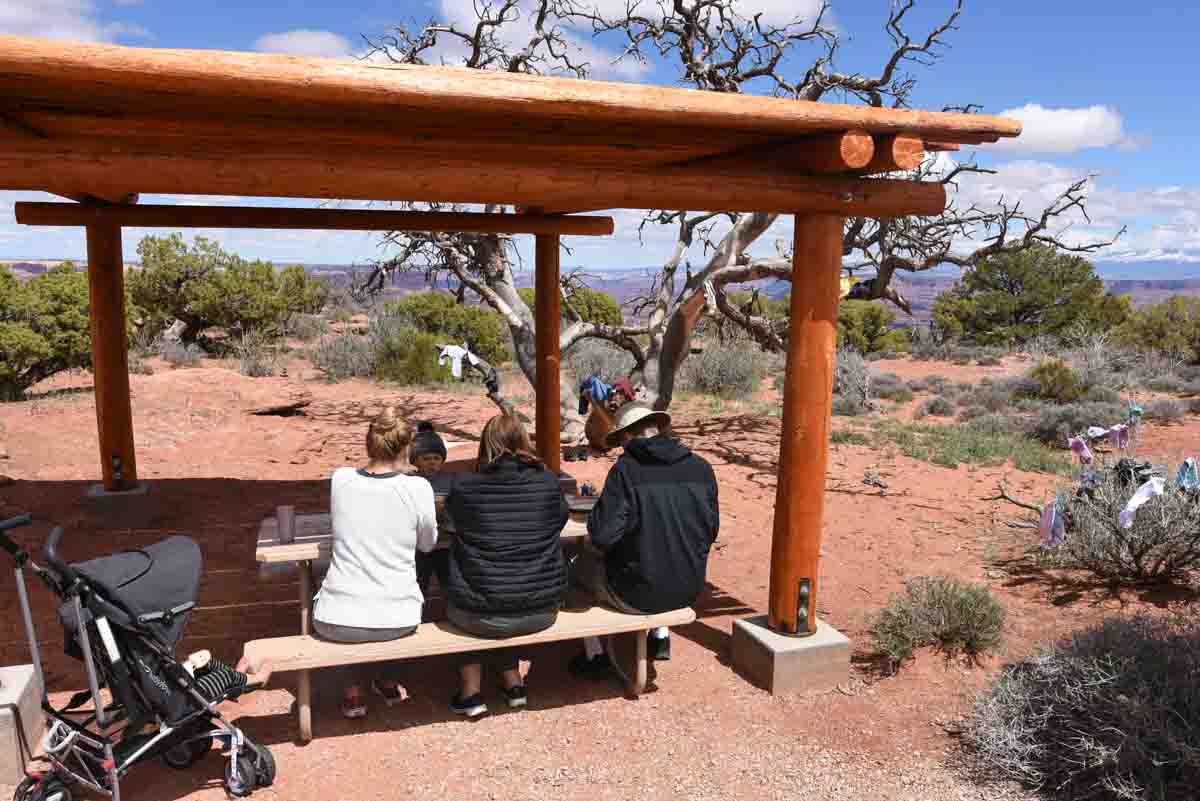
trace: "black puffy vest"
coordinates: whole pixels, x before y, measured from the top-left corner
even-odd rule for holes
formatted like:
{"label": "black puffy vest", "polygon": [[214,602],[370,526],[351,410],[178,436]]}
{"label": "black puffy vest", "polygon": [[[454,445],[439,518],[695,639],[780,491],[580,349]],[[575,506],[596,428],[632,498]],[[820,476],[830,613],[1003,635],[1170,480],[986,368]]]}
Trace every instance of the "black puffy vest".
{"label": "black puffy vest", "polygon": [[447,499],[447,509],[458,532],[451,544],[448,599],[454,606],[468,611],[517,616],[556,609],[561,603],[567,589],[567,571],[559,538],[568,518],[568,508],[556,476],[541,467],[505,455],[479,474],[460,474]]}

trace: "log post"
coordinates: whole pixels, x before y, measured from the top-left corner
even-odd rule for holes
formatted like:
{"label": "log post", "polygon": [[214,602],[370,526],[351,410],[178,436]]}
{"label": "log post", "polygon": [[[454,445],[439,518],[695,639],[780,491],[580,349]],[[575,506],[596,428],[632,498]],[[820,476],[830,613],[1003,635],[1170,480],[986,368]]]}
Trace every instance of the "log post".
{"label": "log post", "polygon": [[94,389],[104,489],[121,492],[137,486],[137,476],[128,372],[124,282],[121,227],[109,224],[87,225],[88,276]]}
{"label": "log post", "polygon": [[789,348],[787,361],[770,579],[768,626],[778,633],[803,636],[816,632],[816,605],[825,478],[835,361],[837,313],[844,218],[831,215],[796,215],[795,222]]}
{"label": "log post", "polygon": [[561,423],[560,392],[560,237],[556,235],[537,235],[535,247],[536,274],[535,278],[536,404],[535,426],[537,449],[547,469],[557,475],[560,469],[560,439]]}

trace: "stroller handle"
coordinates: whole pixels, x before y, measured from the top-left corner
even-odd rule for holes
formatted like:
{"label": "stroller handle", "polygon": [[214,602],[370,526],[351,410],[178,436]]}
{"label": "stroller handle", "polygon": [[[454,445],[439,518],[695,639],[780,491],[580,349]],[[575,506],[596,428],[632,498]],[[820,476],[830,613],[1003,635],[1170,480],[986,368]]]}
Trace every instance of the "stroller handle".
{"label": "stroller handle", "polygon": [[17,560],[18,566],[22,565],[27,558],[20,546],[2,532],[15,528],[28,525],[32,522],[32,516],[28,514],[23,514],[0,522],[0,545],[13,559]]}
{"label": "stroller handle", "polygon": [[77,577],[75,570],[69,565],[59,560],[57,556],[57,548],[65,532],[62,526],[55,526],[43,548],[43,553],[49,565],[67,582],[73,582]]}

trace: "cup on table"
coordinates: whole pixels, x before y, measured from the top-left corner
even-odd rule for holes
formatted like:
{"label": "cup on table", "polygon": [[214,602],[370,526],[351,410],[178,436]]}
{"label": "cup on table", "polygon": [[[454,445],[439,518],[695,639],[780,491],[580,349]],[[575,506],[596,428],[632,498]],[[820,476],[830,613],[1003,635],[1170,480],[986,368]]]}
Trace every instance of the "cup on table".
{"label": "cup on table", "polygon": [[277,537],[278,544],[289,544],[295,541],[295,510],[294,506],[288,505],[276,506],[276,516],[278,532]]}

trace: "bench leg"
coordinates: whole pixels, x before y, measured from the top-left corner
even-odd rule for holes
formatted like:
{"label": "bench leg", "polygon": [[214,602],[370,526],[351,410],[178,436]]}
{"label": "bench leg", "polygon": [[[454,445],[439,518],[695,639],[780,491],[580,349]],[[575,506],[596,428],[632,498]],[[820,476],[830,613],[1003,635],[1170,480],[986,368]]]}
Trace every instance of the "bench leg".
{"label": "bench leg", "polygon": [[299,568],[299,585],[300,601],[301,635],[311,635],[313,569],[311,560],[300,561]]}
{"label": "bench leg", "polygon": [[636,644],[636,678],[631,689],[632,693],[636,696],[640,695],[644,690],[647,682],[648,672],[648,662],[647,643],[648,631],[639,631],[634,633]]}
{"label": "bench leg", "polygon": [[643,692],[647,682],[648,669],[647,654],[647,638],[648,632],[644,630],[632,633],[635,639],[636,649],[636,662],[632,676],[625,673],[616,654],[615,643],[615,635],[607,635],[604,641],[611,665],[623,682],[630,693],[636,697]]}
{"label": "bench leg", "polygon": [[297,697],[297,705],[300,740],[303,744],[312,741],[311,689],[311,671],[303,670],[298,672]]}

